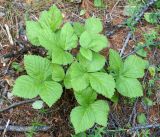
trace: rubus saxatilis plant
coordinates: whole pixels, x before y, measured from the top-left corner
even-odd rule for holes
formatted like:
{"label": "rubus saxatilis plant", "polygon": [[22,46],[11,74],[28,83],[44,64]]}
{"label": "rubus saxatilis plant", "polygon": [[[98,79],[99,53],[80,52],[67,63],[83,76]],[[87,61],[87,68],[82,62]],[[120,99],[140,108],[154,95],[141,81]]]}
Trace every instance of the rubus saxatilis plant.
{"label": "rubus saxatilis plant", "polygon": [[[106,59],[98,52],[109,46],[107,38],[103,35],[101,33],[103,29],[100,19],[91,17],[93,18],[86,19],[85,25],[77,22],[72,24],[68,22],[62,25],[62,15],[59,9],[54,4],[48,11],[44,11],[41,13],[38,21],[26,21],[26,30],[29,41],[34,45],[44,47],[48,52],[49,57],[45,58],[35,55],[24,55],[24,63],[27,74],[19,77],[15,82],[13,89],[13,94],[16,96],[26,98],[34,98],[38,96],[50,107],[61,97],[64,88],[73,90],[76,99],[79,105],[72,109],[70,116],[71,122],[75,130],[75,133],[79,133],[85,131],[90,128],[96,123],[103,126],[107,126],[107,118],[109,111],[109,106],[105,100],[96,99],[98,94],[102,95],[107,98],[111,99],[115,93],[115,89],[124,96],[129,97],[138,97],[143,95],[142,87],[137,78],[142,78],[144,74],[144,70],[147,64],[147,62],[136,56],[130,56],[123,62],[118,53],[111,49],[109,53],[109,66],[105,66]],[[77,48],[77,54],[73,56],[71,50]]]}

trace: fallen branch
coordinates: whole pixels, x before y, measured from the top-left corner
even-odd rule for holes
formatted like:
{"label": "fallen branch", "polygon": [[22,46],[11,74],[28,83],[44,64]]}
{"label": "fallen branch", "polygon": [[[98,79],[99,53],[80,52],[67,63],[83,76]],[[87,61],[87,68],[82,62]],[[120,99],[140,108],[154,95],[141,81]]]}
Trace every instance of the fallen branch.
{"label": "fallen branch", "polygon": [[142,49],[149,46],[155,47],[160,45],[160,41],[156,41],[158,42],[154,42],[151,44],[150,45],[144,44],[138,48],[134,50],[126,55],[125,55],[121,58],[123,59],[129,56],[130,55],[134,54],[141,49]]}
{"label": "fallen branch", "polygon": [[[139,21],[144,14],[148,9],[148,8],[154,4],[157,0],[149,0],[145,3],[147,4],[144,4],[144,5],[137,14],[134,15],[132,19],[133,21],[131,24],[131,26],[135,26]],[[132,31],[128,31],[130,32],[128,33],[126,39],[120,52],[120,56],[122,56],[126,47],[127,47],[129,41],[132,35]]]}
{"label": "fallen branch", "polygon": [[41,98],[34,98],[36,99],[32,99],[19,102],[13,104],[3,109],[0,109],[0,113],[6,111],[7,111],[18,106],[30,103],[32,103],[37,100]]}
{"label": "fallen branch", "polygon": [[160,124],[158,123],[159,124],[154,124],[142,125],[133,127],[129,129],[119,128],[121,129],[112,130],[108,130],[108,129],[105,131],[110,132],[129,132],[127,133],[140,130],[144,129],[148,129],[155,128],[153,129],[158,128],[160,128]]}
{"label": "fallen branch", "polygon": [[11,131],[14,132],[12,131],[17,132],[22,132],[37,131],[47,131],[52,127],[48,126],[18,126],[8,125],[6,129],[6,126],[0,126],[0,131],[6,130],[7,131]]}

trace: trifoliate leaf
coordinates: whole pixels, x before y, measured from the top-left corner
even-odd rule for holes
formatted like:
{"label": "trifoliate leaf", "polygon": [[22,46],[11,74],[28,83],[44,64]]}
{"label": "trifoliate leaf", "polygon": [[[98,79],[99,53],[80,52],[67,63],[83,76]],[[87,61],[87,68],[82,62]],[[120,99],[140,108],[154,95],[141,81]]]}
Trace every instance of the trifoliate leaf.
{"label": "trifoliate leaf", "polygon": [[39,91],[37,87],[40,86],[40,84],[38,85],[36,82],[36,80],[32,79],[30,76],[24,75],[16,79],[15,84],[13,88],[13,95],[15,95],[19,97],[28,98],[32,98],[36,97],[39,93]]}
{"label": "trifoliate leaf", "polygon": [[52,67],[53,68],[52,73],[52,79],[55,81],[62,81],[64,79],[65,75],[63,67],[57,64],[53,64]]}
{"label": "trifoliate leaf", "polygon": [[85,131],[93,126],[95,121],[95,117],[92,109],[90,106],[77,106],[79,107],[75,107],[74,110],[73,108],[70,115],[71,121],[75,130],[76,134],[81,132]]}
{"label": "trifoliate leaf", "polygon": [[115,87],[115,82],[112,76],[107,74],[107,73],[100,72],[96,72],[94,73],[90,73],[90,76],[89,77],[91,86],[96,92],[101,94],[108,98],[110,98],[114,95]]}
{"label": "trifoliate leaf", "polygon": [[90,32],[93,33],[100,33],[103,29],[102,23],[101,22],[99,18],[95,18],[94,17],[87,19],[85,23],[85,29]]}
{"label": "trifoliate leaf", "polygon": [[40,45],[39,41],[39,37],[38,37],[40,33],[40,32],[42,29],[39,23],[34,21],[27,21],[26,24],[26,34],[28,39],[33,45],[38,46]]}
{"label": "trifoliate leaf", "polygon": [[109,54],[109,65],[110,65],[109,69],[117,73],[121,70],[119,69],[122,69],[123,65],[123,62],[119,54],[117,53],[119,52],[117,52],[112,49],[110,49]]}
{"label": "trifoliate leaf", "polygon": [[79,133],[87,130],[93,126],[95,122],[96,123],[97,123],[103,126],[107,126],[107,117],[109,112],[109,108],[107,103],[105,101],[99,100],[97,101],[96,101],[89,105],[80,106],[76,107],[73,109],[72,110],[70,115],[71,121],[74,127],[76,133]]}
{"label": "trifoliate leaf", "polygon": [[93,56],[91,61],[90,61],[86,59],[80,54],[78,55],[78,59],[81,64],[86,68],[88,72],[95,72],[100,70],[104,67],[105,63],[105,57],[97,53],[93,52],[92,54]]}
{"label": "trifoliate leaf", "polygon": [[83,90],[89,86],[89,82],[88,75],[86,70],[83,66],[78,63],[73,63],[71,67],[71,84],[73,88],[75,91],[79,91]]}
{"label": "trifoliate leaf", "polygon": [[143,92],[142,87],[140,83],[137,79],[124,77],[120,76],[122,77],[119,77],[116,81],[116,87],[119,93],[124,96],[132,98],[136,97],[143,96]]}
{"label": "trifoliate leaf", "polygon": [[75,32],[78,37],[80,37],[80,36],[85,30],[85,29],[84,25],[80,24],[82,23],[76,22],[74,24],[73,22],[73,27]]}
{"label": "trifoliate leaf", "polygon": [[38,80],[38,81],[42,81],[47,79],[50,75],[51,76],[52,73],[50,72],[52,72],[51,63],[48,59],[38,56],[34,55],[25,55],[24,58],[24,62],[25,68],[27,72],[28,75]]}
{"label": "trifoliate leaf", "polygon": [[148,65],[148,61],[142,59],[134,55],[129,56],[127,59],[126,59],[124,63],[124,67],[122,71],[122,75],[126,77],[133,78],[142,78],[144,75],[144,70],[147,66]]}
{"label": "trifoliate leaf", "polygon": [[109,110],[109,106],[108,105],[105,101],[101,100],[97,100],[99,101],[94,102],[91,106],[93,110],[95,118],[95,122],[98,124],[106,127],[107,126],[107,122]]}
{"label": "trifoliate leaf", "polygon": [[61,65],[66,65],[72,63],[73,59],[73,57],[69,52],[62,50],[64,49],[59,48],[55,48],[52,52],[52,63],[58,64]]}
{"label": "trifoliate leaf", "polygon": [[72,48],[76,48],[77,47],[77,43],[78,39],[75,33],[73,28],[70,23],[66,23],[66,25],[65,23],[61,30],[60,35],[60,43],[62,44],[62,48],[65,50],[71,50]]}
{"label": "trifoliate leaf", "polygon": [[82,56],[91,61],[92,59],[92,51],[90,49],[84,48],[81,47],[80,50],[80,54],[81,52]]}
{"label": "trifoliate leaf", "polygon": [[66,89],[71,89],[72,88],[71,81],[71,71],[70,67],[69,67],[66,73],[64,80],[64,84]]}
{"label": "trifoliate leaf", "polygon": [[97,96],[96,92],[91,88],[89,87],[81,91],[75,92],[74,92],[76,99],[79,104],[83,106],[84,105],[88,105],[94,102]]}
{"label": "trifoliate leaf", "polygon": [[36,101],[32,104],[32,108],[37,109],[41,109],[43,106],[43,101],[39,100]]}
{"label": "trifoliate leaf", "polygon": [[48,10],[50,11],[43,11],[40,16],[39,21],[39,22],[44,29],[49,28],[53,31],[56,31],[60,26],[62,22],[62,15],[59,9],[54,5]]}
{"label": "trifoliate leaf", "polygon": [[104,36],[99,34],[95,34],[90,32],[85,31],[85,33],[84,31],[80,37],[80,43],[81,47],[90,49],[96,52],[98,52],[105,48],[109,45],[107,38]]}
{"label": "trifoliate leaf", "polygon": [[42,100],[50,107],[61,97],[62,93],[62,87],[59,83],[52,81],[45,81],[41,86],[40,92],[39,94]]}

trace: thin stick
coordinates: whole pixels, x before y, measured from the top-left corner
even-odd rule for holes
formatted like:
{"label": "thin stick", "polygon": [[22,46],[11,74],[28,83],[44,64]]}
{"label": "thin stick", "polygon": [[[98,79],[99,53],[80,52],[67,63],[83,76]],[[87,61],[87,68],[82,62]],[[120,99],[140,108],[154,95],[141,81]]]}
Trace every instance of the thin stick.
{"label": "thin stick", "polygon": [[153,42],[153,43],[149,45],[145,44],[134,50],[126,55],[125,55],[121,58],[123,59],[129,56],[130,55],[134,54],[141,49],[142,49],[149,46],[154,46],[152,47],[159,46],[160,45],[160,41],[156,41],[158,42]]}
{"label": "thin stick", "polygon": [[145,129],[158,128],[160,128],[160,124],[158,123],[159,124],[154,124],[142,125],[133,127],[129,129],[124,129],[122,128],[114,130],[108,130],[108,129],[105,131],[110,132],[131,132],[140,130]]}
{"label": "thin stick", "polygon": [[11,131],[14,132],[12,131],[16,132],[20,132],[35,131],[46,131],[50,129],[52,127],[48,126],[20,126],[8,125],[6,129],[6,127],[7,126],[0,126],[0,131],[3,131],[5,128],[7,132],[8,131]]}
{"label": "thin stick", "polygon": [[11,45],[15,45],[14,44],[11,34],[9,30],[9,28],[7,24],[3,25],[5,26],[8,37],[9,41]]}
{"label": "thin stick", "polygon": [[0,113],[5,112],[3,111],[7,111],[18,106],[30,103],[32,103],[40,98],[34,98],[36,99],[32,99],[19,102],[13,104],[3,109],[0,109]]}

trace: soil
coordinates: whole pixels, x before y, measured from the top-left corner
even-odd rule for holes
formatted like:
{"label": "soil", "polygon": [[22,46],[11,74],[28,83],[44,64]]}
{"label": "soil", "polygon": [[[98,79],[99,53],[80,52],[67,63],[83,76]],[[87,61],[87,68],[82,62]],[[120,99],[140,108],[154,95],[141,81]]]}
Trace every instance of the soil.
{"label": "soil", "polygon": [[[52,4],[56,4],[62,12],[64,17],[64,22],[70,21],[71,22],[75,22],[75,21],[84,23],[85,19],[93,15],[102,19],[104,27],[104,34],[112,28],[112,27],[122,23],[127,17],[123,15],[123,9],[126,4],[126,0],[122,0],[117,4],[117,0],[104,0],[107,4],[107,8],[95,8],[93,4],[92,0],[85,0],[81,3],[68,2],[64,0],[6,0],[1,0],[0,3],[0,70],[0,108],[4,108],[16,102],[22,101],[23,99],[16,97],[10,96],[15,79],[19,76],[26,73],[25,71],[17,72],[12,66],[12,62],[17,62],[23,68],[23,56],[26,54],[34,54],[44,56],[46,55],[46,51],[42,48],[32,46],[27,39],[25,32],[25,15],[32,19],[38,18],[40,12],[49,8]],[[69,116],[72,109],[77,104],[73,95],[72,91],[64,90],[62,98],[54,105],[49,109],[46,105],[41,111],[33,109],[31,104],[22,105],[5,112],[0,113],[0,125],[5,126],[8,120],[10,120],[10,125],[17,125],[26,126],[38,124],[47,125],[51,127],[47,132],[36,132],[32,135],[35,137],[68,137],[74,134],[74,130],[70,122]],[[154,86],[150,87],[151,94],[148,98],[153,99],[154,105],[148,108],[143,102],[143,98],[139,98],[135,106],[136,112],[133,113],[135,103],[137,99],[131,100],[120,96],[118,104],[112,103],[109,99],[110,109],[111,111],[109,116],[108,125],[108,129],[112,130],[120,128],[128,128],[129,126],[134,126],[139,125],[135,117],[140,113],[144,113],[147,117],[147,123],[160,123],[160,81],[156,80]],[[102,51],[102,53],[108,62],[108,49],[113,48],[119,52],[122,47],[129,30],[126,26],[125,28],[119,29],[113,36],[107,37],[110,43],[110,47]],[[149,24],[142,19],[138,25],[135,34],[135,38],[130,40],[124,54],[127,54],[132,51],[135,46],[135,40],[139,42],[144,42],[143,33],[144,33],[156,27]],[[146,59],[150,60],[150,64],[156,66],[160,65],[160,48],[155,48],[155,47],[148,51],[148,55]],[[124,132],[112,133],[106,132],[103,136],[110,137],[112,136],[121,137],[133,136],[136,132],[130,133]],[[149,73],[146,73],[146,77],[144,81],[141,79],[144,83],[145,87],[144,92],[144,97],[148,97],[148,86],[151,77]],[[7,137],[23,137],[27,136],[26,133],[10,132],[6,132],[4,136]],[[5,24],[8,26],[14,43],[13,46],[11,43],[6,32]],[[160,133],[158,129],[149,130],[151,136],[160,136]],[[80,17],[80,12],[83,8],[86,10],[86,14]],[[0,131],[0,135],[3,135],[4,131]],[[159,77],[160,75],[157,71],[156,75]],[[129,120],[132,115],[133,115],[133,119]]]}

